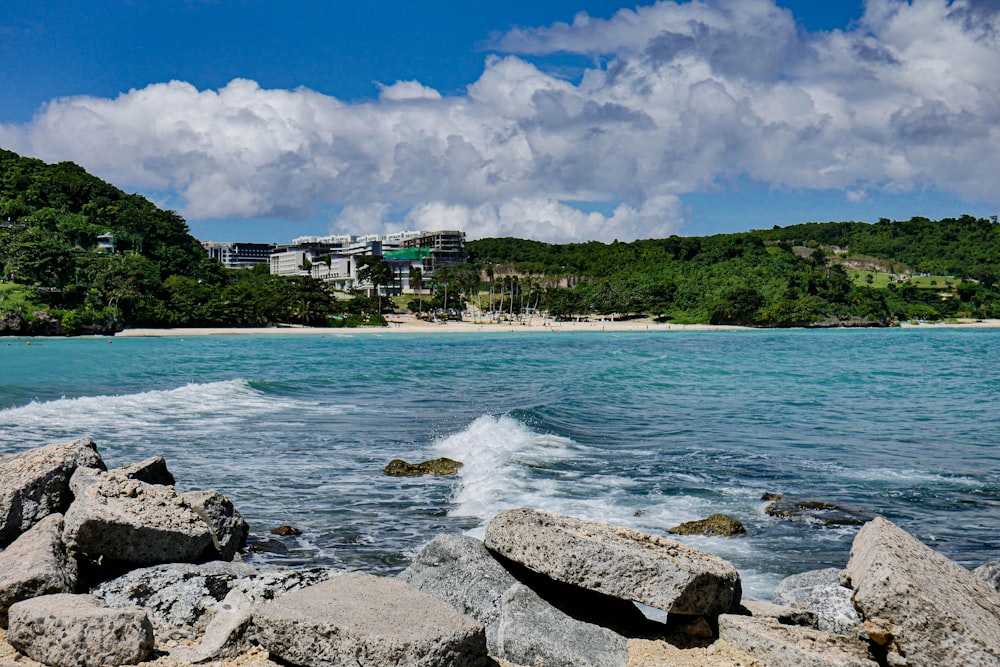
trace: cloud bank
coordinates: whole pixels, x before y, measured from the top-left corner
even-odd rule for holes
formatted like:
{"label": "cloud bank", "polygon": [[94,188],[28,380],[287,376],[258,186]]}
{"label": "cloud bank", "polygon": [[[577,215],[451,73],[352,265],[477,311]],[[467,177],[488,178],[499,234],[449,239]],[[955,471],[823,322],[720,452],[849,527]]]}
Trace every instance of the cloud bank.
{"label": "cloud bank", "polygon": [[[929,187],[950,191],[967,200],[1000,203],[1000,20],[992,2],[962,0],[868,0],[864,17],[848,31],[808,33],[798,27],[792,14],[767,0],[698,0],[624,9],[605,21],[580,14],[571,23],[514,30],[497,38],[480,77],[460,96],[445,96],[415,80],[380,86],[378,100],[351,104],[309,89],[267,90],[240,78],[217,90],[200,90],[185,82],[156,83],[114,98],[76,97],[52,100],[26,125],[0,125],[0,145],[50,160],[73,160],[125,188],[176,192],[188,219],[274,217],[307,218],[320,206],[344,206],[337,228],[369,221],[396,227],[463,228],[473,237],[511,235],[556,241],[655,237],[677,232],[684,222],[680,196],[724,187],[728,180],[745,176],[778,188],[839,189],[853,202],[876,190],[897,193]],[[545,72],[530,59],[556,53],[588,55],[595,63],[573,82]]]}

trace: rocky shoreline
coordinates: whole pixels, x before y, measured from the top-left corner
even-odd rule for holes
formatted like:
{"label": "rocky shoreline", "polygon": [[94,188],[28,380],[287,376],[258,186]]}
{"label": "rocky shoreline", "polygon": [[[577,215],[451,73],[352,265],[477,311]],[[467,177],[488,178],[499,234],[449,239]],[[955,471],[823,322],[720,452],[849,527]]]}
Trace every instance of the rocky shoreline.
{"label": "rocky shoreline", "polygon": [[0,621],[7,643],[0,646],[0,663],[78,667],[109,665],[331,665],[655,667],[669,665],[723,667],[823,665],[852,667],[1000,665],[1000,560],[968,572],[879,516],[860,527],[845,568],[802,573],[782,581],[770,602],[743,599],[739,572],[725,560],[673,540],[625,528],[522,508],[503,511],[488,524],[484,542],[461,534],[434,538],[397,578],[326,568],[257,567],[241,561],[249,528],[229,498],[213,490],[179,493],[162,457],[108,471],[93,440],[83,438],[0,457]]}

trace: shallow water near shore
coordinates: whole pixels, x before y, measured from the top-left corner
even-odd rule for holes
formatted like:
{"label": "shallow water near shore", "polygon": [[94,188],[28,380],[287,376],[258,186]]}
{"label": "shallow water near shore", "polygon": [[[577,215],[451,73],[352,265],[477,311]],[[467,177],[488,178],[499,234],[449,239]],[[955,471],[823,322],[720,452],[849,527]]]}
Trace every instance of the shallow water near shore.
{"label": "shallow water near shore", "polygon": [[[162,454],[183,490],[214,488],[232,497],[258,537],[282,523],[304,530],[301,537],[278,538],[289,552],[251,555],[251,562],[336,565],[380,573],[398,572],[429,538],[462,530],[480,536],[486,521],[501,509],[524,506],[619,524],[661,534],[681,522],[723,511],[745,522],[747,538],[680,538],[732,561],[741,572],[747,596],[767,598],[780,578],[804,570],[845,564],[856,528],[767,516],[761,494],[771,492],[858,507],[881,514],[967,567],[1000,557],[1000,333],[996,330],[917,330],[735,331],[633,333],[338,335],[123,338],[0,339],[0,455],[67,438],[92,436],[110,467]],[[466,463],[458,477],[392,478],[381,473],[392,457],[417,461],[446,455]]]}

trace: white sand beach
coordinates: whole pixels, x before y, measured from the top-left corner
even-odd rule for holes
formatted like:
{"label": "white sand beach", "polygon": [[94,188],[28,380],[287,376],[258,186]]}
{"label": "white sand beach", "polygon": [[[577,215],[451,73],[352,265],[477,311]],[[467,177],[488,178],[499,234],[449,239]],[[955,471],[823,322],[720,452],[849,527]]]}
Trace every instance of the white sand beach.
{"label": "white sand beach", "polygon": [[[420,320],[411,315],[394,315],[389,317],[389,327],[333,328],[289,325],[255,328],[145,328],[127,329],[118,333],[116,337],[197,336],[204,335],[364,335],[473,333],[477,332],[532,333],[621,332],[714,331],[749,329],[745,327],[722,325],[659,323],[650,318],[621,321],[608,318],[585,321],[556,321],[537,317],[525,322],[451,321],[444,323],[433,323]],[[916,323],[904,322],[899,326],[907,328],[967,328],[1000,327],[1000,319],[983,320],[961,320],[933,323]]]}

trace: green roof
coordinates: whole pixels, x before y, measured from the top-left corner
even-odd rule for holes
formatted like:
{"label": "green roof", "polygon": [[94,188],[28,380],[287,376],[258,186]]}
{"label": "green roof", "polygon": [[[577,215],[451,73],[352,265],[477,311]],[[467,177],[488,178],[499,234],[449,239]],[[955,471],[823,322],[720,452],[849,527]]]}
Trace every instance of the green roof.
{"label": "green roof", "polygon": [[414,248],[409,248],[384,252],[384,257],[388,259],[423,260],[427,258],[430,254],[430,249],[426,247],[418,247]]}

